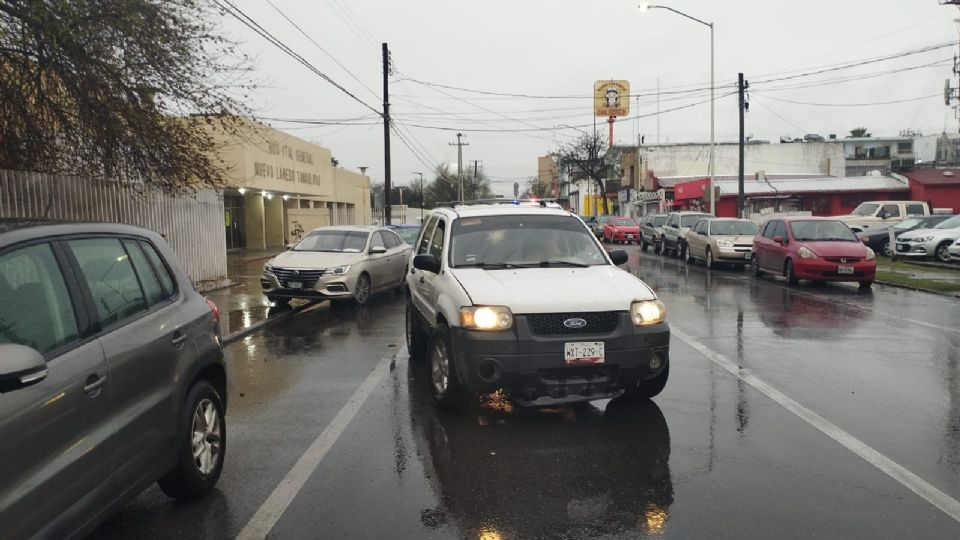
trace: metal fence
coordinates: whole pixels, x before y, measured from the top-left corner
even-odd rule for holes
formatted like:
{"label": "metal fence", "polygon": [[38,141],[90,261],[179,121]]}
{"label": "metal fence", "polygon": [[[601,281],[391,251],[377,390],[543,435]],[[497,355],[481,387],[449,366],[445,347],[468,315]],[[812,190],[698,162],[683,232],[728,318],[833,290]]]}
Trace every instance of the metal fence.
{"label": "metal fence", "polygon": [[174,197],[150,188],[137,189],[107,181],[97,181],[80,177],[59,176],[21,171],[0,170],[0,218],[41,219],[55,221],[104,222],[130,224],[152,230],[164,235],[195,283],[225,279],[227,274],[226,245],[224,226],[224,206],[221,194],[213,190],[203,190],[191,195]]}

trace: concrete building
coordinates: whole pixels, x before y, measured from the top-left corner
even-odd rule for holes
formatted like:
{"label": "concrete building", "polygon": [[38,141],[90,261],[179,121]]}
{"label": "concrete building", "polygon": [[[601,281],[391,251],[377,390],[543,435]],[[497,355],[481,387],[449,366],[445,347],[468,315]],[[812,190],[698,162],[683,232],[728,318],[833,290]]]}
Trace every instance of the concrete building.
{"label": "concrete building", "polygon": [[945,131],[938,135],[919,136],[914,139],[914,151],[917,166],[953,166],[960,165],[960,133],[949,133]]}
{"label": "concrete building", "polygon": [[926,201],[932,209],[948,209],[952,212],[960,212],[960,169],[956,168],[947,169],[937,168],[928,168],[909,171],[903,173],[908,182],[911,189],[911,200]]}
{"label": "concrete building", "polygon": [[[744,174],[751,175],[759,171],[786,174],[817,174],[827,176],[842,176],[846,174],[846,158],[843,145],[836,141],[804,142],[774,144],[764,141],[751,141],[744,146]],[[641,182],[651,173],[657,177],[695,176],[702,177],[709,175],[710,145],[701,143],[647,145],[639,148],[640,171],[637,180]],[[739,144],[724,141],[716,146],[715,160],[716,176],[737,175],[739,166]]]}
{"label": "concrete building", "polygon": [[841,140],[846,161],[845,176],[862,176],[874,171],[897,171],[904,170],[914,167],[917,158],[914,149],[914,136],[899,136],[897,137],[849,137]]}
{"label": "concrete building", "polygon": [[556,156],[552,154],[538,157],[538,178],[540,182],[550,186],[551,197],[556,198],[560,196],[560,176],[558,164],[556,160]]}
{"label": "concrete building", "polygon": [[372,220],[370,204],[370,177],[332,165],[331,150],[252,121],[242,137],[225,138],[220,153],[229,165],[226,181],[231,188],[224,190],[224,205],[227,249],[244,249],[258,250],[281,247],[315,228],[330,225],[369,224]]}

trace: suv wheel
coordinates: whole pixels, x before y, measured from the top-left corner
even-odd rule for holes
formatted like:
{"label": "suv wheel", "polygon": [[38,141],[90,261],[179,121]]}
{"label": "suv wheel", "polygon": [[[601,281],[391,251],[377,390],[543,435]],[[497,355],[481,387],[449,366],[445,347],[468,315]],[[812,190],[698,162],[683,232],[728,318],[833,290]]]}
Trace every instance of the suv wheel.
{"label": "suv wheel", "polygon": [[789,285],[793,286],[798,284],[800,282],[796,276],[794,266],[791,259],[787,259],[785,266],[784,274],[787,280]]}
{"label": "suv wheel", "polygon": [[677,246],[675,252],[676,257],[682,259],[685,257],[686,253],[686,246],[680,242],[678,240]]}
{"label": "suv wheel", "polygon": [[761,277],[765,274],[761,269],[758,258],[755,253],[751,258],[751,272],[754,277]]}
{"label": "suv wheel", "polygon": [[648,399],[656,396],[661,393],[665,386],[669,377],[669,363],[664,368],[662,372],[655,377],[651,379],[643,381],[639,381],[626,389],[624,396],[630,399],[636,400],[643,399]]}
{"label": "suv wheel", "polygon": [[641,236],[639,242],[640,243],[641,251],[646,252],[649,246],[649,245],[644,238],[644,237]]}
{"label": "suv wheel", "polygon": [[408,298],[406,305],[406,340],[409,353],[411,358],[418,359],[422,358],[425,352],[427,344],[426,337],[421,327],[421,323],[417,317],[412,300]]}
{"label": "suv wheel", "polygon": [[207,381],[201,380],[193,385],[187,395],[181,417],[178,438],[178,466],[159,479],[158,485],[165,494],[177,500],[189,500],[198,498],[209,492],[217,482],[221,474],[226,447],[226,427],[222,402],[215,388]]}
{"label": "suv wheel", "polygon": [[939,261],[948,263],[951,262],[951,256],[948,251],[952,241],[945,241],[938,245],[935,251],[936,257]]}
{"label": "suv wheel", "polygon": [[654,244],[654,253],[659,255],[663,253],[663,249],[664,249],[662,240],[660,241],[656,241],[655,239]]}
{"label": "suv wheel", "polygon": [[462,404],[462,398],[463,390],[453,362],[448,328],[441,324],[432,335],[429,347],[430,373],[430,386],[431,396],[437,407],[443,410],[458,410]]}

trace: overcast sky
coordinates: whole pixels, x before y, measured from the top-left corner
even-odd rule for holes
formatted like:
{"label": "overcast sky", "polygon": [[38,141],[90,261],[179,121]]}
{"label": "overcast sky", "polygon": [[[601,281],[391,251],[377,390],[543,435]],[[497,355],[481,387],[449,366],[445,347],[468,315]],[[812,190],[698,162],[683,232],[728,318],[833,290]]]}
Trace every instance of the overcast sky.
{"label": "overcast sky", "polygon": [[[627,144],[643,134],[649,144],[657,139],[656,90],[658,78],[661,90],[659,138],[662,142],[709,141],[709,91],[709,44],[709,28],[665,10],[638,11],[636,0],[270,0],[331,55],[325,54],[263,0],[232,0],[245,13],[363,101],[379,110],[382,90],[380,42],[389,42],[396,71],[390,85],[392,112],[412,144],[422,146],[422,162],[395,135],[392,140],[393,180],[399,185],[413,182],[412,170],[427,172],[437,162],[456,162],[455,132],[416,127],[412,124],[461,130],[465,135],[464,161],[480,160],[502,195],[511,192],[513,182],[536,174],[537,159],[577,133],[568,127],[553,131],[469,131],[550,128],[562,124],[593,127],[591,90],[595,79],[629,79],[634,94],[646,94],[632,100],[630,113],[650,116],[615,123],[615,140]],[[852,127],[865,126],[875,135],[895,135],[907,127],[927,134],[958,130],[953,110],[944,106],[942,96],[956,46],[851,68],[767,83],[765,79],[812,72],[838,64],[867,60],[958,40],[957,9],[934,0],[672,0],[659,2],[716,25],[716,129],[718,141],[737,138],[735,82],[740,70],[753,83],[746,132],[755,138],[778,141],[780,136],[813,133],[846,135]],[[254,78],[261,86],[252,105],[263,118],[329,120],[373,124],[373,113],[230,17],[224,21],[227,32],[256,60]],[[374,182],[383,181],[383,131],[381,125],[312,126],[270,120],[269,124],[329,148],[345,167],[369,166]],[[538,96],[534,98],[506,97],[425,86],[406,78],[472,90]],[[897,104],[851,106],[908,100]],[[606,130],[605,119],[598,119],[598,129]],[[694,105],[671,113],[666,110],[687,105]],[[934,63],[941,65],[904,70]]]}

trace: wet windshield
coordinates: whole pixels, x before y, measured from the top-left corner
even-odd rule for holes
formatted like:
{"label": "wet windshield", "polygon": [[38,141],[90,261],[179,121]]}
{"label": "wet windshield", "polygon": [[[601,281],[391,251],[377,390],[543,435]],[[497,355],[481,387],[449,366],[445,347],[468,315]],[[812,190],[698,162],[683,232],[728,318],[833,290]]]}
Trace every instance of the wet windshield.
{"label": "wet windshield", "polygon": [[873,216],[876,212],[880,205],[875,203],[861,203],[857,208],[853,210],[852,215],[859,216]]}
{"label": "wet windshield", "polygon": [[692,227],[698,221],[703,218],[712,217],[706,214],[694,214],[692,215],[685,215],[681,216],[681,227]]}
{"label": "wet windshield", "polygon": [[960,215],[958,215],[946,220],[942,222],[934,227],[936,229],[949,229],[960,228]]}
{"label": "wet windshield", "polygon": [[350,252],[355,253],[363,251],[367,242],[368,233],[363,231],[326,230],[312,232],[292,249],[295,251],[332,252]]}
{"label": "wet windshield", "polygon": [[504,268],[562,266],[590,266],[608,264],[606,256],[593,237],[575,217],[522,215],[518,216],[486,216],[460,219],[454,222],[451,240],[451,267]]}
{"label": "wet windshield", "polygon": [[909,218],[894,226],[895,229],[902,230],[910,229],[915,227],[923,222],[925,218]]}
{"label": "wet windshield", "polygon": [[758,230],[758,226],[754,223],[750,221],[713,221],[710,226],[710,234],[719,236],[728,235],[755,235]]}
{"label": "wet windshield", "polygon": [[619,226],[632,226],[634,227],[638,225],[634,220],[630,219],[614,219],[610,221],[610,225]]}
{"label": "wet windshield", "polygon": [[795,221],[790,223],[794,239],[798,241],[842,241],[859,242],[859,240],[849,228],[844,224],[838,221],[820,220],[812,221]]}

